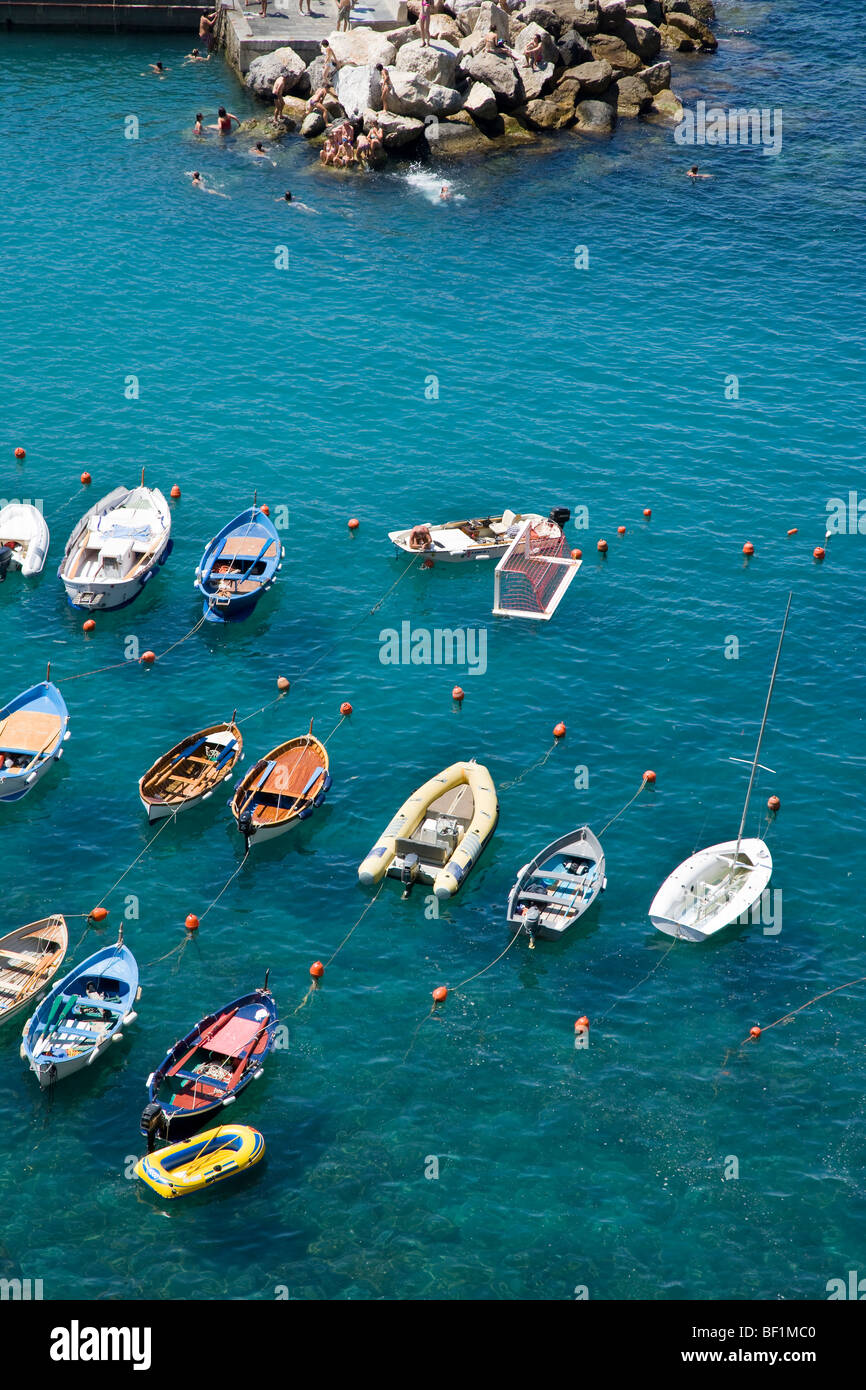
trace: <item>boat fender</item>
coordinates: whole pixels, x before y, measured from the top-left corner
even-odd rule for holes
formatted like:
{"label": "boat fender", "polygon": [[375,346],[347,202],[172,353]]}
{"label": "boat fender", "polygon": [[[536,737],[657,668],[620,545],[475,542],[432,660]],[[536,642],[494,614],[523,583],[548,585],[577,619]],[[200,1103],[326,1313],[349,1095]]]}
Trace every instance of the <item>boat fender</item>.
{"label": "boat fender", "polygon": [[223,1106],[227,1106],[235,1102],[237,1098],[234,1094],[230,1096],[225,1098],[222,1103]]}
{"label": "boat fender", "polygon": [[27,1056],[25,1043],[22,1041],[19,1048],[19,1055],[22,1060],[26,1060]]}
{"label": "boat fender", "polygon": [[70,737],[70,732],[68,729],[64,734],[63,741],[66,742]]}
{"label": "boat fender", "polygon": [[118,1032],[114,1034],[111,1040],[113,1043],[122,1040],[123,1036],[122,1032],[118,1031]]}
{"label": "boat fender", "polygon": [[146,1087],[149,1089],[153,1082],[154,1077],[154,1073],[151,1073],[148,1077],[146,1083]]}
{"label": "boat fender", "polygon": [[259,1067],[253,1074],[252,1079],[257,1079],[261,1077],[263,1073],[263,1068]]}
{"label": "boat fender", "polygon": [[137,1018],[137,1011],[132,1010],[123,1015],[122,1023],[127,1026],[134,1022]]}
{"label": "boat fender", "polygon": [[63,751],[64,751],[62,747],[59,747],[56,753],[56,759],[59,760],[63,755]]}
{"label": "boat fender", "polygon": [[299,819],[305,819],[309,817],[312,813],[312,807],[304,807],[299,813]]}

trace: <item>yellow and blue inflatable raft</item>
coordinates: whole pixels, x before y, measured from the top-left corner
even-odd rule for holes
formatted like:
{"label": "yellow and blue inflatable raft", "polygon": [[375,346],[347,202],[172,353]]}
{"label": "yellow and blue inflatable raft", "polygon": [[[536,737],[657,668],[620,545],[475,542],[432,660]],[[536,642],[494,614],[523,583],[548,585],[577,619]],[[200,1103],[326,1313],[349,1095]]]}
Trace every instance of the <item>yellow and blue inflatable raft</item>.
{"label": "yellow and blue inflatable raft", "polygon": [[474,866],[494,831],[498,820],[498,802],[494,783],[487,768],[472,761],[453,764],[419,787],[404,803],[359,867],[359,880],[366,885],[375,884],[387,874],[402,879],[408,892],[416,880],[431,884],[436,897],[444,899],[456,893],[467,875]]}
{"label": "yellow and blue inflatable raft", "polygon": [[169,1146],[140,1159],[133,1172],[163,1198],[169,1199],[198,1192],[247,1170],[260,1161],[265,1151],[264,1137],[257,1129],[240,1125],[223,1125]]}

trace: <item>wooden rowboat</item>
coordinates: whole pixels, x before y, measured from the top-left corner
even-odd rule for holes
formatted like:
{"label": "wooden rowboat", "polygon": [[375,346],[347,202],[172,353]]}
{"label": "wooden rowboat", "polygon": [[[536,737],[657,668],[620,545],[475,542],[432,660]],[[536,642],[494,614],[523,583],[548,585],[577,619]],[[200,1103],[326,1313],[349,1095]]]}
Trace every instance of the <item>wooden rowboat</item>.
{"label": "wooden rowboat", "polygon": [[251,768],[237,786],[230,804],[236,822],[248,846],[252,838],[262,841],[276,837],[311,816],[316,808],[321,805],[331,784],[328,753],[324,745],[312,735],[312,720],[309,732],[277,746]]}
{"label": "wooden rowboat", "polygon": [[243,738],[233,716],[231,721],[206,728],[190,735],[158,759],[139,781],[140,798],[151,822],[192,807],[204,800],[230,775],[242,756]]}
{"label": "wooden rowboat", "polygon": [[60,915],[54,915],[14,930],[0,939],[0,1025],[19,1016],[50,983],[63,961],[68,945],[68,932],[64,918]]}
{"label": "wooden rowboat", "polygon": [[536,937],[552,940],[560,938],[592,905],[606,886],[604,853],[601,844],[588,826],[584,825],[549,844],[528,864],[521,869],[509,896],[507,918],[511,926],[520,928],[533,945]]}

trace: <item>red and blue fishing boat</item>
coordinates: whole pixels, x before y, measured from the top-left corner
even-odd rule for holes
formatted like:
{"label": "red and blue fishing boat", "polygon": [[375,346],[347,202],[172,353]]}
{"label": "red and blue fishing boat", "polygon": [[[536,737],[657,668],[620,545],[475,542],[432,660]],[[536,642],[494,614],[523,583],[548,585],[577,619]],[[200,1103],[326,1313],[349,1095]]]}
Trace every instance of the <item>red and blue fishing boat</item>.
{"label": "red and blue fishing boat", "polygon": [[278,1019],[275,1001],[267,986],[267,975],[264,987],[244,995],[204,1018],[182,1039],[173,1046],[160,1066],[147,1080],[149,1102],[142,1115],[141,1130],[150,1140],[157,1137],[173,1141],[188,1137],[214,1118],[222,1108],[232,1103],[249,1082],[261,1076],[263,1063],[273,1044]]}

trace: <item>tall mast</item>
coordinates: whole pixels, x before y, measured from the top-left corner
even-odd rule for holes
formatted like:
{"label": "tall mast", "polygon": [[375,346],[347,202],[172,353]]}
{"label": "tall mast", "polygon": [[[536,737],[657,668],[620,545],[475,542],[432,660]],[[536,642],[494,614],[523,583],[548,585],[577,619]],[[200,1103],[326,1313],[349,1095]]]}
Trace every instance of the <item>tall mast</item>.
{"label": "tall mast", "polygon": [[783,642],[792,600],[792,592],[789,592],[785,614],[781,630],[758,738],[738,834],[734,863],[738,861],[740,843],[743,836],[749,803],[753,787],[764,733],[767,720]]}

